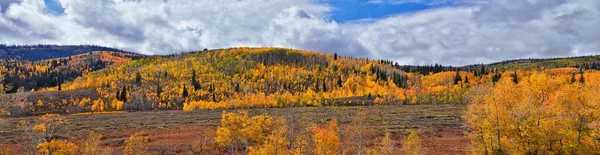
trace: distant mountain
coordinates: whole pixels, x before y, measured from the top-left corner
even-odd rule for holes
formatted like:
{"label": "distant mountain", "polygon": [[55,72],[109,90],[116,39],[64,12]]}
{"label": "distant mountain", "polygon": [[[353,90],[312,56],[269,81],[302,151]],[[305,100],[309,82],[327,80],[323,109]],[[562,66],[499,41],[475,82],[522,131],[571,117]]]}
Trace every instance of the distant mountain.
{"label": "distant mountain", "polygon": [[585,56],[575,57],[557,58],[535,59],[520,59],[503,61],[495,63],[489,64],[488,66],[507,70],[520,69],[524,69],[547,68],[551,68],[570,67],[588,69],[600,69],[600,55],[596,55],[594,56]]}
{"label": "distant mountain", "polygon": [[79,54],[88,53],[94,51],[105,51],[120,52],[129,53],[122,50],[118,49],[99,46],[93,45],[34,45],[4,45],[0,44],[0,59],[12,59],[23,60],[34,61],[53,58],[66,57]]}

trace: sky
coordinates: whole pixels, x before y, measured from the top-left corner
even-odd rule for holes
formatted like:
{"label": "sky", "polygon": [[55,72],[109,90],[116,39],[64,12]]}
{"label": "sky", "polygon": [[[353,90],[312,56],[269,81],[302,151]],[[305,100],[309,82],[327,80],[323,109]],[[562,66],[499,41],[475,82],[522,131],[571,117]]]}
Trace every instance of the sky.
{"label": "sky", "polygon": [[317,51],[349,56],[391,60],[402,64],[421,65],[430,64],[463,65],[495,62],[510,59],[579,56],[600,54],[600,0],[595,0],[0,0],[0,44],[52,44],[67,45],[90,44],[112,47],[145,54],[168,54],[194,50],[235,47],[282,47]]}

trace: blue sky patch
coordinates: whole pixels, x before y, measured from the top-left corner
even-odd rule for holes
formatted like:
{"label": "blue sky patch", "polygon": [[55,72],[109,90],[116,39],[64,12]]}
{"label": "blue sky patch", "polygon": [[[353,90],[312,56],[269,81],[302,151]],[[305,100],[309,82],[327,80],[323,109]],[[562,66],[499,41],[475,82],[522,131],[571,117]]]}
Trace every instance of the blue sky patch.
{"label": "blue sky patch", "polygon": [[367,0],[334,0],[327,3],[335,9],[331,13],[331,18],[336,21],[341,23],[351,21],[366,19],[378,19],[386,17],[392,15],[406,13],[412,13],[425,10],[442,7],[450,6],[454,5],[454,0],[410,0],[403,2],[400,0],[380,0],[377,2],[370,2]]}
{"label": "blue sky patch", "polygon": [[44,0],[46,6],[45,11],[49,13],[55,14],[56,15],[60,15],[64,14],[64,9],[60,3],[59,4],[58,0]]}

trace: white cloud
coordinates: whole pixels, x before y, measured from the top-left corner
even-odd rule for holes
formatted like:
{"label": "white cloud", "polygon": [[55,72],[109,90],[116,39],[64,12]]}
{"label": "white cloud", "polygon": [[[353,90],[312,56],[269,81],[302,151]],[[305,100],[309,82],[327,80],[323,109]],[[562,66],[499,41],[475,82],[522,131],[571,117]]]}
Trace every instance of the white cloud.
{"label": "white cloud", "polygon": [[[434,63],[455,64],[484,63],[515,58],[565,56],[595,54],[600,51],[600,31],[595,30],[600,26],[599,10],[600,2],[596,0],[462,0],[458,2],[464,5],[432,9],[415,13],[397,15],[365,22],[340,23],[330,20],[328,16],[332,10],[328,5],[309,0],[134,0],[59,0],[65,9],[65,14],[61,16],[45,13],[43,0],[23,0],[6,7],[8,3],[0,3],[0,42],[12,44],[95,44],[114,47],[149,54],[162,54],[208,48],[220,48],[240,46],[277,46],[322,51],[346,55],[395,60],[402,64],[427,64]],[[409,2],[405,0],[396,0],[386,1],[380,0],[375,2]]]}

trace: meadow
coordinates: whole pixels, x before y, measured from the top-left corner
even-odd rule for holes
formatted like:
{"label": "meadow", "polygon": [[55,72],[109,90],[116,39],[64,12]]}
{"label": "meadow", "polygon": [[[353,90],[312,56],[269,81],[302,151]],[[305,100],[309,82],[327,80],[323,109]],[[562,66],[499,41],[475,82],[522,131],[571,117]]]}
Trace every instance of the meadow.
{"label": "meadow", "polygon": [[[386,129],[390,130],[393,140],[397,142],[398,149],[410,130],[418,130],[422,136],[424,154],[466,154],[470,143],[466,132],[462,116],[465,110],[465,105],[452,104],[450,105],[396,105],[320,107],[268,108],[248,109],[250,115],[269,114],[273,116],[284,116],[291,123],[302,121],[308,121],[312,123],[322,123],[334,119],[338,120],[340,127],[340,135],[350,132],[348,127],[359,112],[365,112],[365,124],[369,129],[368,138],[371,142],[383,135]],[[104,152],[109,153],[120,154],[123,149],[123,143],[131,135],[136,132],[143,131],[149,138],[148,151],[161,154],[191,154],[193,142],[205,139],[209,141],[214,141],[215,131],[220,122],[222,110],[200,110],[189,112],[178,110],[171,110],[167,111],[129,112],[94,114],[86,114],[64,115],[70,122],[68,129],[62,137],[76,143],[81,142],[89,131],[94,131],[103,135],[100,146]],[[8,118],[0,133],[1,143],[16,149],[12,151],[19,152],[26,152],[28,148],[24,142],[30,141],[28,137],[29,127],[18,128],[20,121],[27,121],[31,123],[24,126],[32,126],[38,117],[30,116],[30,117]],[[401,153],[400,148],[396,152]]]}

